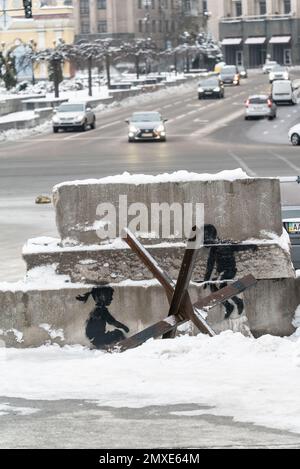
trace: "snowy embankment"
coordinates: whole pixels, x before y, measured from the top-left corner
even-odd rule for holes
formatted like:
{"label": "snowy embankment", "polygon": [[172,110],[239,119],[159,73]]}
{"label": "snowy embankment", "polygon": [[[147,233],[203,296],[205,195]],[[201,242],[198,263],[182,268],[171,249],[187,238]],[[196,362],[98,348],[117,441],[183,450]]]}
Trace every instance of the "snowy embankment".
{"label": "snowy embankment", "polygon": [[[159,100],[170,96],[170,98],[175,96],[178,94],[194,90],[195,88],[195,81],[191,81],[180,85],[167,88],[153,92],[146,93],[136,96],[127,98],[121,101],[116,101],[110,104],[101,104],[95,109],[96,113],[101,111],[101,117],[107,110],[107,112],[116,107],[122,107],[139,106],[142,104],[146,104],[150,102],[154,99]],[[11,141],[27,138],[33,135],[45,134],[49,133],[52,127],[50,119],[49,121],[33,128],[23,129],[11,129],[6,131],[0,132],[0,141],[10,140]],[[69,100],[80,99],[78,100],[88,99],[86,90],[84,92],[78,91],[61,92],[61,97],[71,99]],[[105,89],[101,94],[101,98],[107,98],[107,93]],[[8,116],[3,116],[3,122],[7,119],[12,119]],[[98,94],[94,94],[93,98],[99,98]]]}
{"label": "snowy embankment", "polygon": [[[150,405],[168,405],[192,403],[211,407],[200,413],[234,417],[236,421],[253,423],[273,428],[282,429],[300,433],[300,329],[293,336],[288,338],[265,336],[257,340],[227,331],[213,338],[202,335],[195,337],[183,336],[173,340],[163,340],[151,341],[139,348],[122,354],[110,354],[77,346],[44,346],[38,349],[0,349],[0,396],[47,400],[74,399],[83,399],[96,401],[100,406],[127,407],[142,407]],[[300,328],[300,311],[296,315],[295,325]],[[187,415],[200,415],[198,410]]]}

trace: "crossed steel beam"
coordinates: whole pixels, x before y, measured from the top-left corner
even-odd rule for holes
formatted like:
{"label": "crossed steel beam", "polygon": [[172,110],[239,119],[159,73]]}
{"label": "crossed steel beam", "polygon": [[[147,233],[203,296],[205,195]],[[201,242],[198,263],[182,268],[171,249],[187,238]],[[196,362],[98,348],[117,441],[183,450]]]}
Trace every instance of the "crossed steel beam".
{"label": "crossed steel beam", "polygon": [[257,280],[251,275],[245,277],[193,304],[192,303],[188,290],[194,268],[200,251],[200,247],[191,248],[187,245],[176,285],[172,280],[151,255],[130,231],[126,229],[123,234],[123,239],[136,254],[163,287],[167,296],[170,307],[168,317],[145,329],[129,338],[128,337],[112,347],[116,350],[123,351],[137,347],[151,338],[158,338],[162,336],[165,338],[173,338],[176,334],[177,327],[189,321],[193,322],[200,332],[207,334],[212,337],[216,335],[203,316],[202,312],[205,312],[215,307],[219,304],[241,293],[256,284]]}

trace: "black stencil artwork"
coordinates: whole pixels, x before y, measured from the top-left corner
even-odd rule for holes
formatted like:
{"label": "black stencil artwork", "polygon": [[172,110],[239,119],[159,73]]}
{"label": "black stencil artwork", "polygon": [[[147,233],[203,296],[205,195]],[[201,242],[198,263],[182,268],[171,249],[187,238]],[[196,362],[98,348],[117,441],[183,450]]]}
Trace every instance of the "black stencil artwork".
{"label": "black stencil artwork", "polygon": [[[211,291],[214,293],[228,285],[227,281],[235,279],[237,272],[235,253],[238,252],[250,250],[258,250],[257,245],[237,245],[231,244],[227,241],[223,241],[218,238],[218,234],[214,225],[205,225],[204,230],[204,245],[210,250],[208,258],[206,271],[204,279],[205,282],[221,282],[217,285],[214,283],[209,284]],[[236,296],[229,301],[228,300],[223,303],[226,311],[225,318],[229,320],[236,304],[238,313],[240,316],[244,310],[244,301]],[[217,276],[213,278],[213,272],[216,272]],[[208,287],[208,283],[203,288],[205,289]]]}
{"label": "black stencil artwork", "polygon": [[[125,339],[125,336],[121,329],[128,333],[130,329],[125,325],[115,319],[110,313],[107,307],[110,305],[113,299],[114,289],[106,284],[106,286],[96,287],[86,294],[77,296],[76,300],[86,303],[90,296],[92,297],[96,305],[92,312],[91,312],[86,324],[86,335],[94,346],[98,349],[104,348],[108,345],[111,345]],[[112,331],[106,331],[107,324],[111,325],[118,328]]]}

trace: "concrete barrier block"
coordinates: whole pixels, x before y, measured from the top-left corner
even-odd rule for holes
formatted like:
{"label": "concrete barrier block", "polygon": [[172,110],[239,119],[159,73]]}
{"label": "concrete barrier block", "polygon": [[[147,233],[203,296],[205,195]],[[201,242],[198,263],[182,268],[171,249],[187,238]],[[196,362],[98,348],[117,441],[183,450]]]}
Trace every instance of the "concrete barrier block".
{"label": "concrete barrier block", "polygon": [[[23,255],[28,271],[36,267],[46,265],[56,265],[56,273],[68,275],[72,282],[94,283],[109,282],[121,282],[127,279],[138,280],[151,279],[152,275],[125,243],[119,240],[116,247],[105,246],[62,248],[54,243],[48,247],[39,245],[39,241],[32,241],[24,247]],[[295,272],[291,262],[290,247],[286,239],[287,235],[283,235],[280,244],[276,243],[271,240],[263,242],[258,241],[254,244],[230,245],[219,246],[219,258],[223,256],[226,264],[222,268],[222,272],[213,271],[216,277],[221,275],[228,280],[244,276],[250,273],[258,279],[295,278]],[[185,250],[185,244],[179,244],[168,245],[147,246],[147,249],[165,271],[174,279],[178,278],[179,271]],[[204,247],[200,251],[193,275],[193,280],[203,282],[206,274],[210,249]],[[286,249],[282,249],[283,239],[287,242]]]}
{"label": "concrete barrier block", "polygon": [[[95,302],[90,295],[86,303],[77,300],[76,297],[91,292],[92,286],[84,288],[80,285],[69,287],[65,286],[46,290],[20,288],[9,290],[0,290],[0,340],[4,341],[7,347],[33,347],[48,343],[56,343],[60,345],[71,344],[81,344],[87,346],[92,346],[86,334],[86,324],[95,306]],[[281,336],[293,334],[294,330],[292,322],[296,308],[300,301],[299,279],[275,281],[259,281],[257,286],[245,292],[240,298],[243,304],[243,311],[240,316],[235,308],[229,319],[225,319],[225,309],[223,305],[209,311],[207,320],[216,333],[229,329],[246,333],[249,328],[256,337],[265,334],[269,334]],[[166,317],[168,310],[168,305],[165,293],[154,281],[133,283],[125,282],[121,285],[111,285],[113,298],[111,303],[107,305],[110,314],[129,329],[129,333],[123,335],[131,335]],[[192,284],[190,291],[192,302],[207,295],[208,291]],[[191,329],[191,333],[196,332]]]}
{"label": "concrete barrier block", "polygon": [[[173,181],[164,182],[162,177],[149,177],[152,183],[142,182],[148,178],[144,176],[124,176],[108,178],[102,180],[78,181],[63,183],[54,188],[54,203],[56,211],[57,227],[63,243],[71,239],[74,244],[94,245],[102,242],[97,235],[97,223],[102,218],[97,216],[97,206],[102,203],[110,203],[116,208],[117,220],[119,220],[120,196],[126,196],[127,207],[139,202],[148,209],[146,223],[152,235],[148,237],[150,243],[153,236],[153,228],[151,224],[151,215],[154,204],[166,203],[170,205],[177,202],[183,207],[185,203],[203,204],[205,217],[205,223],[215,225],[220,239],[241,242],[251,238],[264,239],[267,232],[280,236],[282,232],[282,225],[280,203],[280,188],[278,179],[255,179],[248,178],[233,180],[222,180],[222,173],[214,180],[205,180],[205,175],[191,175],[186,172],[185,179],[181,177],[176,181],[176,174],[172,176]],[[156,238],[155,242],[168,240],[162,237],[160,219],[159,228],[159,233],[155,232]]]}

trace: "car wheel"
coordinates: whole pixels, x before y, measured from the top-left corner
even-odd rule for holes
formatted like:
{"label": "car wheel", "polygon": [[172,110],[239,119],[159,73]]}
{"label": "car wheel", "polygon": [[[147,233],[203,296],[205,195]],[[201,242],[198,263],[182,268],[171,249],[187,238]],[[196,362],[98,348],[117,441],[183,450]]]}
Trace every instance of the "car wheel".
{"label": "car wheel", "polygon": [[87,130],[87,122],[85,121],[81,127],[81,129],[83,132]]}
{"label": "car wheel", "polygon": [[292,135],[291,138],[291,142],[293,146],[299,146],[300,144],[300,136],[296,133]]}
{"label": "car wheel", "polygon": [[272,121],[274,118],[274,116],[270,115],[272,116],[268,116],[268,120]]}
{"label": "car wheel", "polygon": [[135,142],[134,141],[132,138],[128,138],[128,142],[131,143]]}
{"label": "car wheel", "polygon": [[161,137],[160,141],[161,139],[161,142],[166,142],[167,140],[167,138],[165,137]]}
{"label": "car wheel", "polygon": [[249,116],[245,116],[245,120],[248,121],[249,120]]}
{"label": "car wheel", "polygon": [[92,130],[93,128],[93,131],[96,127],[96,119],[94,118],[92,123],[91,124],[90,128],[91,127]]}
{"label": "car wheel", "polygon": [[58,133],[59,129],[60,128],[54,127],[53,126],[53,131],[54,133]]}
{"label": "car wheel", "polygon": [[199,95],[198,94],[198,99],[201,100],[203,98]]}

